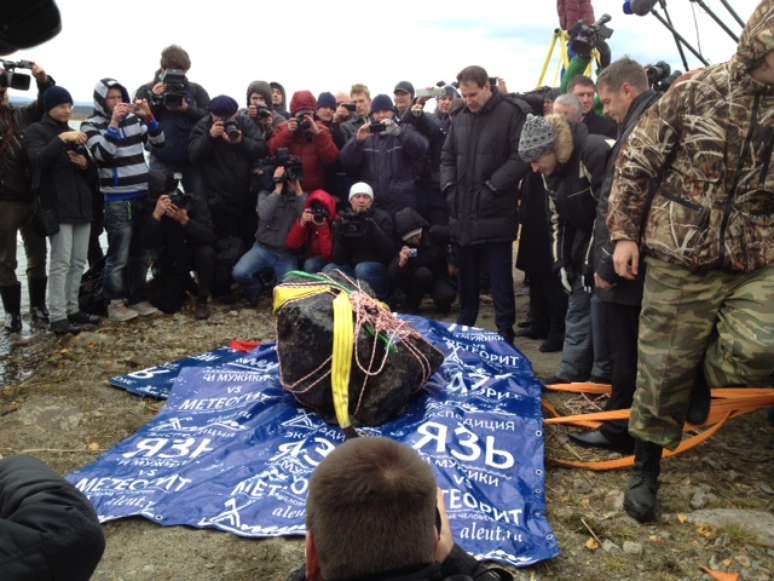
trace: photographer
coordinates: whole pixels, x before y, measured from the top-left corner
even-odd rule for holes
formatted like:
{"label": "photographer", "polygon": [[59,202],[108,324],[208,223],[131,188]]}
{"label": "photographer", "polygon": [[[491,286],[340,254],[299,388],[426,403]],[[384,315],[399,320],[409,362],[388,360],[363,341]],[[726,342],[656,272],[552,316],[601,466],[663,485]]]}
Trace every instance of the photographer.
{"label": "photographer", "polygon": [[273,81],[270,82],[271,94],[271,101],[270,101],[272,110],[282,116],[286,120],[290,118],[291,114],[287,112],[286,103],[286,92],[282,84]]}
{"label": "photographer", "polygon": [[251,304],[256,305],[262,291],[266,290],[272,280],[280,282],[286,273],[297,268],[298,260],[288,247],[287,242],[288,235],[294,224],[302,215],[307,197],[302,188],[300,182],[288,167],[278,165],[274,171],[273,178],[275,185],[272,192],[262,191],[258,196],[257,208],[258,224],[253,247],[239,259],[232,272],[234,280],[242,287]]}
{"label": "photographer", "polygon": [[323,190],[316,190],[307,198],[303,213],[298,221],[294,223],[287,237],[287,245],[290,250],[301,254],[302,267],[305,272],[314,273],[320,272],[331,260],[333,255],[333,243],[332,224],[336,218],[336,199]]}
{"label": "photographer", "polygon": [[589,380],[606,384],[609,377],[609,362],[601,359],[594,347],[592,336],[591,291],[593,279],[585,264],[585,257],[589,254],[596,211],[596,200],[605,177],[605,164],[611,147],[601,135],[590,135],[583,124],[569,124],[561,115],[552,114],[544,118],[528,114],[518,145],[519,157],[530,164],[533,171],[542,175],[549,198],[551,248],[553,252],[554,270],[559,272],[560,280],[569,296],[561,368],[555,377],[546,383],[565,383]]}
{"label": "photographer", "polygon": [[349,141],[342,151],[341,162],[353,177],[373,185],[376,206],[393,216],[396,212],[406,207],[418,208],[418,190],[417,183],[418,175],[417,160],[422,158],[428,152],[428,141],[410,125],[399,125],[396,120],[392,100],[386,95],[378,95],[371,103],[372,122],[360,126],[354,139]]}
{"label": "photographer", "polygon": [[323,270],[327,272],[338,269],[355,278],[367,282],[379,299],[386,299],[389,293],[387,265],[392,258],[394,251],[392,219],[388,213],[374,207],[374,194],[368,183],[358,182],[351,187],[349,195],[350,207],[340,214],[338,219],[334,224],[334,243],[333,262]]}
{"label": "photographer", "polygon": [[[23,149],[21,134],[27,126],[41,119],[43,114],[43,92],[55,83],[38,64],[31,63],[31,72],[36,82],[38,90],[37,100],[23,107],[16,107],[10,104],[7,88],[0,86],[0,294],[5,312],[5,329],[10,332],[20,332],[22,327],[21,310],[21,285],[16,276],[17,256],[17,235],[21,231],[27,263],[27,274],[31,319],[33,323],[48,322],[48,315],[45,304],[46,276],[46,239],[33,222],[33,194],[30,182],[30,170],[27,156]],[[0,73],[7,74],[12,71],[5,71],[0,63]]]}
{"label": "photographer", "polygon": [[199,85],[188,80],[186,76],[191,64],[189,56],[180,46],[172,45],[163,50],[161,54],[160,68],[156,73],[153,81],[138,88],[134,97],[149,101],[153,113],[165,135],[165,148],[152,151],[150,158],[150,169],[163,171],[170,175],[176,172],[182,173],[185,186],[188,191],[193,191],[196,185],[194,170],[187,157],[187,147],[190,134],[196,123],[206,115],[210,99],[206,91]]}
{"label": "photographer", "polygon": [[265,142],[256,131],[254,124],[243,116],[237,115],[238,105],[234,99],[225,95],[215,97],[209,104],[209,115],[200,120],[192,130],[188,148],[189,157],[192,164],[196,165],[201,175],[202,192],[209,207],[217,239],[236,238],[242,241],[245,246],[251,243],[255,230],[255,221],[252,217],[255,199],[250,192],[252,169],[256,161],[265,154]]}
{"label": "photographer", "polygon": [[163,146],[165,137],[159,124],[155,119],[146,100],[138,100],[130,104],[127,90],[114,79],[105,78],[99,81],[94,90],[94,110],[91,117],[81,124],[81,129],[88,137],[87,145],[97,165],[101,193],[104,197],[104,223],[108,238],[108,249],[105,266],[104,283],[104,298],[109,300],[108,317],[114,321],[128,321],[140,315],[145,316],[159,313],[143,297],[148,257],[139,239],[139,231],[147,210],[148,170],[144,155],[146,141],[155,149]]}
{"label": "photographer", "polygon": [[[323,92],[318,96],[316,118],[331,131],[332,136],[337,148],[342,149],[351,136],[347,132],[346,125],[352,114],[348,96],[340,92],[336,98],[331,93]],[[349,189],[354,181],[342,164],[340,158],[326,168],[326,191],[335,197],[338,207],[343,207],[347,205],[347,196]]]}
{"label": "photographer", "polygon": [[51,247],[48,286],[49,317],[51,330],[58,335],[80,332],[82,326],[93,325],[99,321],[98,317],[81,312],[78,301],[81,278],[86,266],[92,210],[92,184],[96,179],[96,171],[85,147],[87,137],[83,132],[69,130],[68,122],[71,118],[73,102],[69,92],[61,87],[55,86],[47,89],[43,96],[43,103],[46,114],[42,120],[29,126],[24,133],[24,144],[33,172],[33,179],[43,209],[51,214],[52,221],[49,236]]}
{"label": "photographer", "polygon": [[390,276],[406,296],[402,309],[408,313],[414,313],[418,311],[423,297],[429,293],[438,311],[448,313],[456,297],[456,288],[448,278],[447,257],[448,235],[442,227],[430,227],[427,221],[417,212],[411,208],[405,208],[395,214],[395,231],[401,242],[401,247],[398,254],[392,261],[389,268]]}
{"label": "photographer", "polygon": [[458,106],[462,103],[458,91],[451,85],[444,86],[444,95],[437,98],[437,102],[436,111],[432,114],[436,122],[439,126],[444,138],[448,135],[451,124],[451,114],[455,107],[455,101]]}
{"label": "photographer", "polygon": [[304,171],[302,186],[305,191],[311,191],[325,187],[326,168],[336,162],[339,158],[339,150],[333,140],[330,130],[325,126],[314,119],[314,114],[317,108],[317,102],[310,91],[300,91],[293,94],[291,101],[291,116],[286,123],[279,126],[269,142],[269,149],[274,156],[280,148],[287,148],[291,154],[302,160]]}
{"label": "photographer", "polygon": [[347,141],[353,138],[361,126],[370,122],[371,100],[369,88],[365,84],[357,83],[352,85],[350,92],[350,100],[351,106],[354,106],[354,110],[350,110],[350,119],[341,127],[347,137]]}
{"label": "photographer", "polygon": [[170,176],[162,172],[152,171],[150,175],[150,194],[155,208],[146,220],[143,230],[143,245],[155,254],[153,278],[148,292],[152,302],[162,311],[169,314],[179,311],[186,298],[186,291],[194,289],[189,272],[194,271],[196,278],[195,292],[196,296],[195,319],[204,320],[210,316],[208,301],[214,276],[215,252],[213,245],[215,236],[207,204],[197,193],[186,193],[179,190],[179,175]]}
{"label": "photographer", "polygon": [[271,109],[272,90],[268,82],[262,81],[254,81],[248,86],[247,93],[247,108],[239,111],[240,115],[249,118],[254,124],[259,135],[263,136],[264,140],[268,140],[272,136],[273,132],[279,125],[285,121],[284,117]]}

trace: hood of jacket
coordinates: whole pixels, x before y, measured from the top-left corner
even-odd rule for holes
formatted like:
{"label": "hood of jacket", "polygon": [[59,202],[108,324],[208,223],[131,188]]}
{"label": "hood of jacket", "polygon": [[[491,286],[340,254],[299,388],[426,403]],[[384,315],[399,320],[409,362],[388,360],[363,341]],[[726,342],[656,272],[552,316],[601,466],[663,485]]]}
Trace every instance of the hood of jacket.
{"label": "hood of jacket", "polygon": [[402,240],[405,235],[417,229],[427,229],[429,225],[427,221],[413,208],[408,207],[402,209],[396,213],[394,217],[395,231],[398,238]]}
{"label": "hood of jacket", "polygon": [[[287,98],[286,91],[283,85],[277,82],[273,81],[269,83],[271,89],[277,89],[281,92],[282,96],[282,103],[277,106],[272,106],[272,108],[283,110],[287,109]],[[267,103],[272,104],[271,100]]]}
{"label": "hood of jacket", "polygon": [[251,82],[248,86],[246,96],[248,107],[250,104],[250,97],[253,93],[257,93],[263,97],[267,107],[271,107],[272,102],[271,95],[271,87],[268,82],[259,80]]}
{"label": "hood of jacket", "polygon": [[115,88],[120,89],[122,96],[122,101],[129,104],[129,95],[127,89],[116,80],[111,78],[103,78],[96,84],[93,95],[94,105],[94,116],[99,116],[110,119],[111,115],[106,109],[105,100],[110,89]]}
{"label": "hood of jacket", "polygon": [[770,51],[774,50],[774,0],[762,0],[748,21],[740,39],[734,59],[748,72],[754,68]]}
{"label": "hood of jacket", "polygon": [[303,208],[311,208],[312,203],[316,201],[323,204],[328,211],[330,220],[333,221],[336,217],[336,202],[335,198],[325,191],[326,190],[318,189],[312,192],[308,197]]}

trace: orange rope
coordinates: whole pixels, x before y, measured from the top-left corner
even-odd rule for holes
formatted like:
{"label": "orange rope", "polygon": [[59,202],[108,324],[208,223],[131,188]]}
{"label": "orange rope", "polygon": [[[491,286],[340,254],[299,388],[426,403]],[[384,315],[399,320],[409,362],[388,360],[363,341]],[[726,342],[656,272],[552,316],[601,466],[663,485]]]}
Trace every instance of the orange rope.
{"label": "orange rope", "polygon": [[[663,457],[667,458],[681,454],[705,442],[717,433],[730,419],[751,413],[770,406],[774,406],[774,388],[713,388],[710,412],[705,424],[708,428],[704,432],[692,436],[683,441],[674,451],[664,450]],[[544,399],[543,407],[552,416],[543,422],[547,425],[572,425],[592,429],[598,429],[604,421],[629,419],[630,409],[599,412],[569,416],[561,416],[554,405]],[[611,460],[582,462],[558,459],[548,459],[551,463],[559,466],[588,469],[596,471],[604,471],[631,467],[634,463],[634,455]],[[601,394],[611,393],[610,386],[585,383],[559,384],[545,386],[549,391],[570,393]],[[683,431],[693,431],[697,427],[686,424]]]}

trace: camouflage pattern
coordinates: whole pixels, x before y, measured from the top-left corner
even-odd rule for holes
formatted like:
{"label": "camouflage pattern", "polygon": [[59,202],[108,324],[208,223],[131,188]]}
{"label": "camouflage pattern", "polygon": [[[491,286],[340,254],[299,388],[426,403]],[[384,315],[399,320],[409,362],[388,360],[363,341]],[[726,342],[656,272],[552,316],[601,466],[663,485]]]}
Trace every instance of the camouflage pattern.
{"label": "camouflage pattern", "polygon": [[[771,161],[772,145],[774,141],[774,86],[755,81],[749,73],[774,46],[774,0],[763,0],[746,26],[736,54],[730,61],[685,75],[644,115],[630,136],[618,159],[609,202],[608,224],[612,241],[629,240],[642,242],[646,253],[697,271],[718,268],[749,273],[774,262],[774,165]],[[649,181],[660,176],[661,180],[651,199]]]}
{"label": "camouflage pattern", "polygon": [[774,265],[743,274],[719,270],[697,273],[648,256],[640,325],[637,385],[628,432],[636,437],[673,450],[679,443],[696,375],[704,360],[704,372],[710,387],[740,386],[761,387],[774,386]]}

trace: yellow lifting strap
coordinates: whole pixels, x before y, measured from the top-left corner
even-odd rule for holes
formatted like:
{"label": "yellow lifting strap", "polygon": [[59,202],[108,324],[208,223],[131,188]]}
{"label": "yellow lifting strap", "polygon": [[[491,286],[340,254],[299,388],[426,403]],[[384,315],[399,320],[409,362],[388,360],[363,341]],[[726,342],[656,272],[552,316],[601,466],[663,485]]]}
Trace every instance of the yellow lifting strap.
{"label": "yellow lifting strap", "polygon": [[331,292],[332,288],[330,285],[300,286],[298,287],[279,285],[274,287],[273,298],[273,311],[275,315],[287,302],[305,299],[322,293]]}

